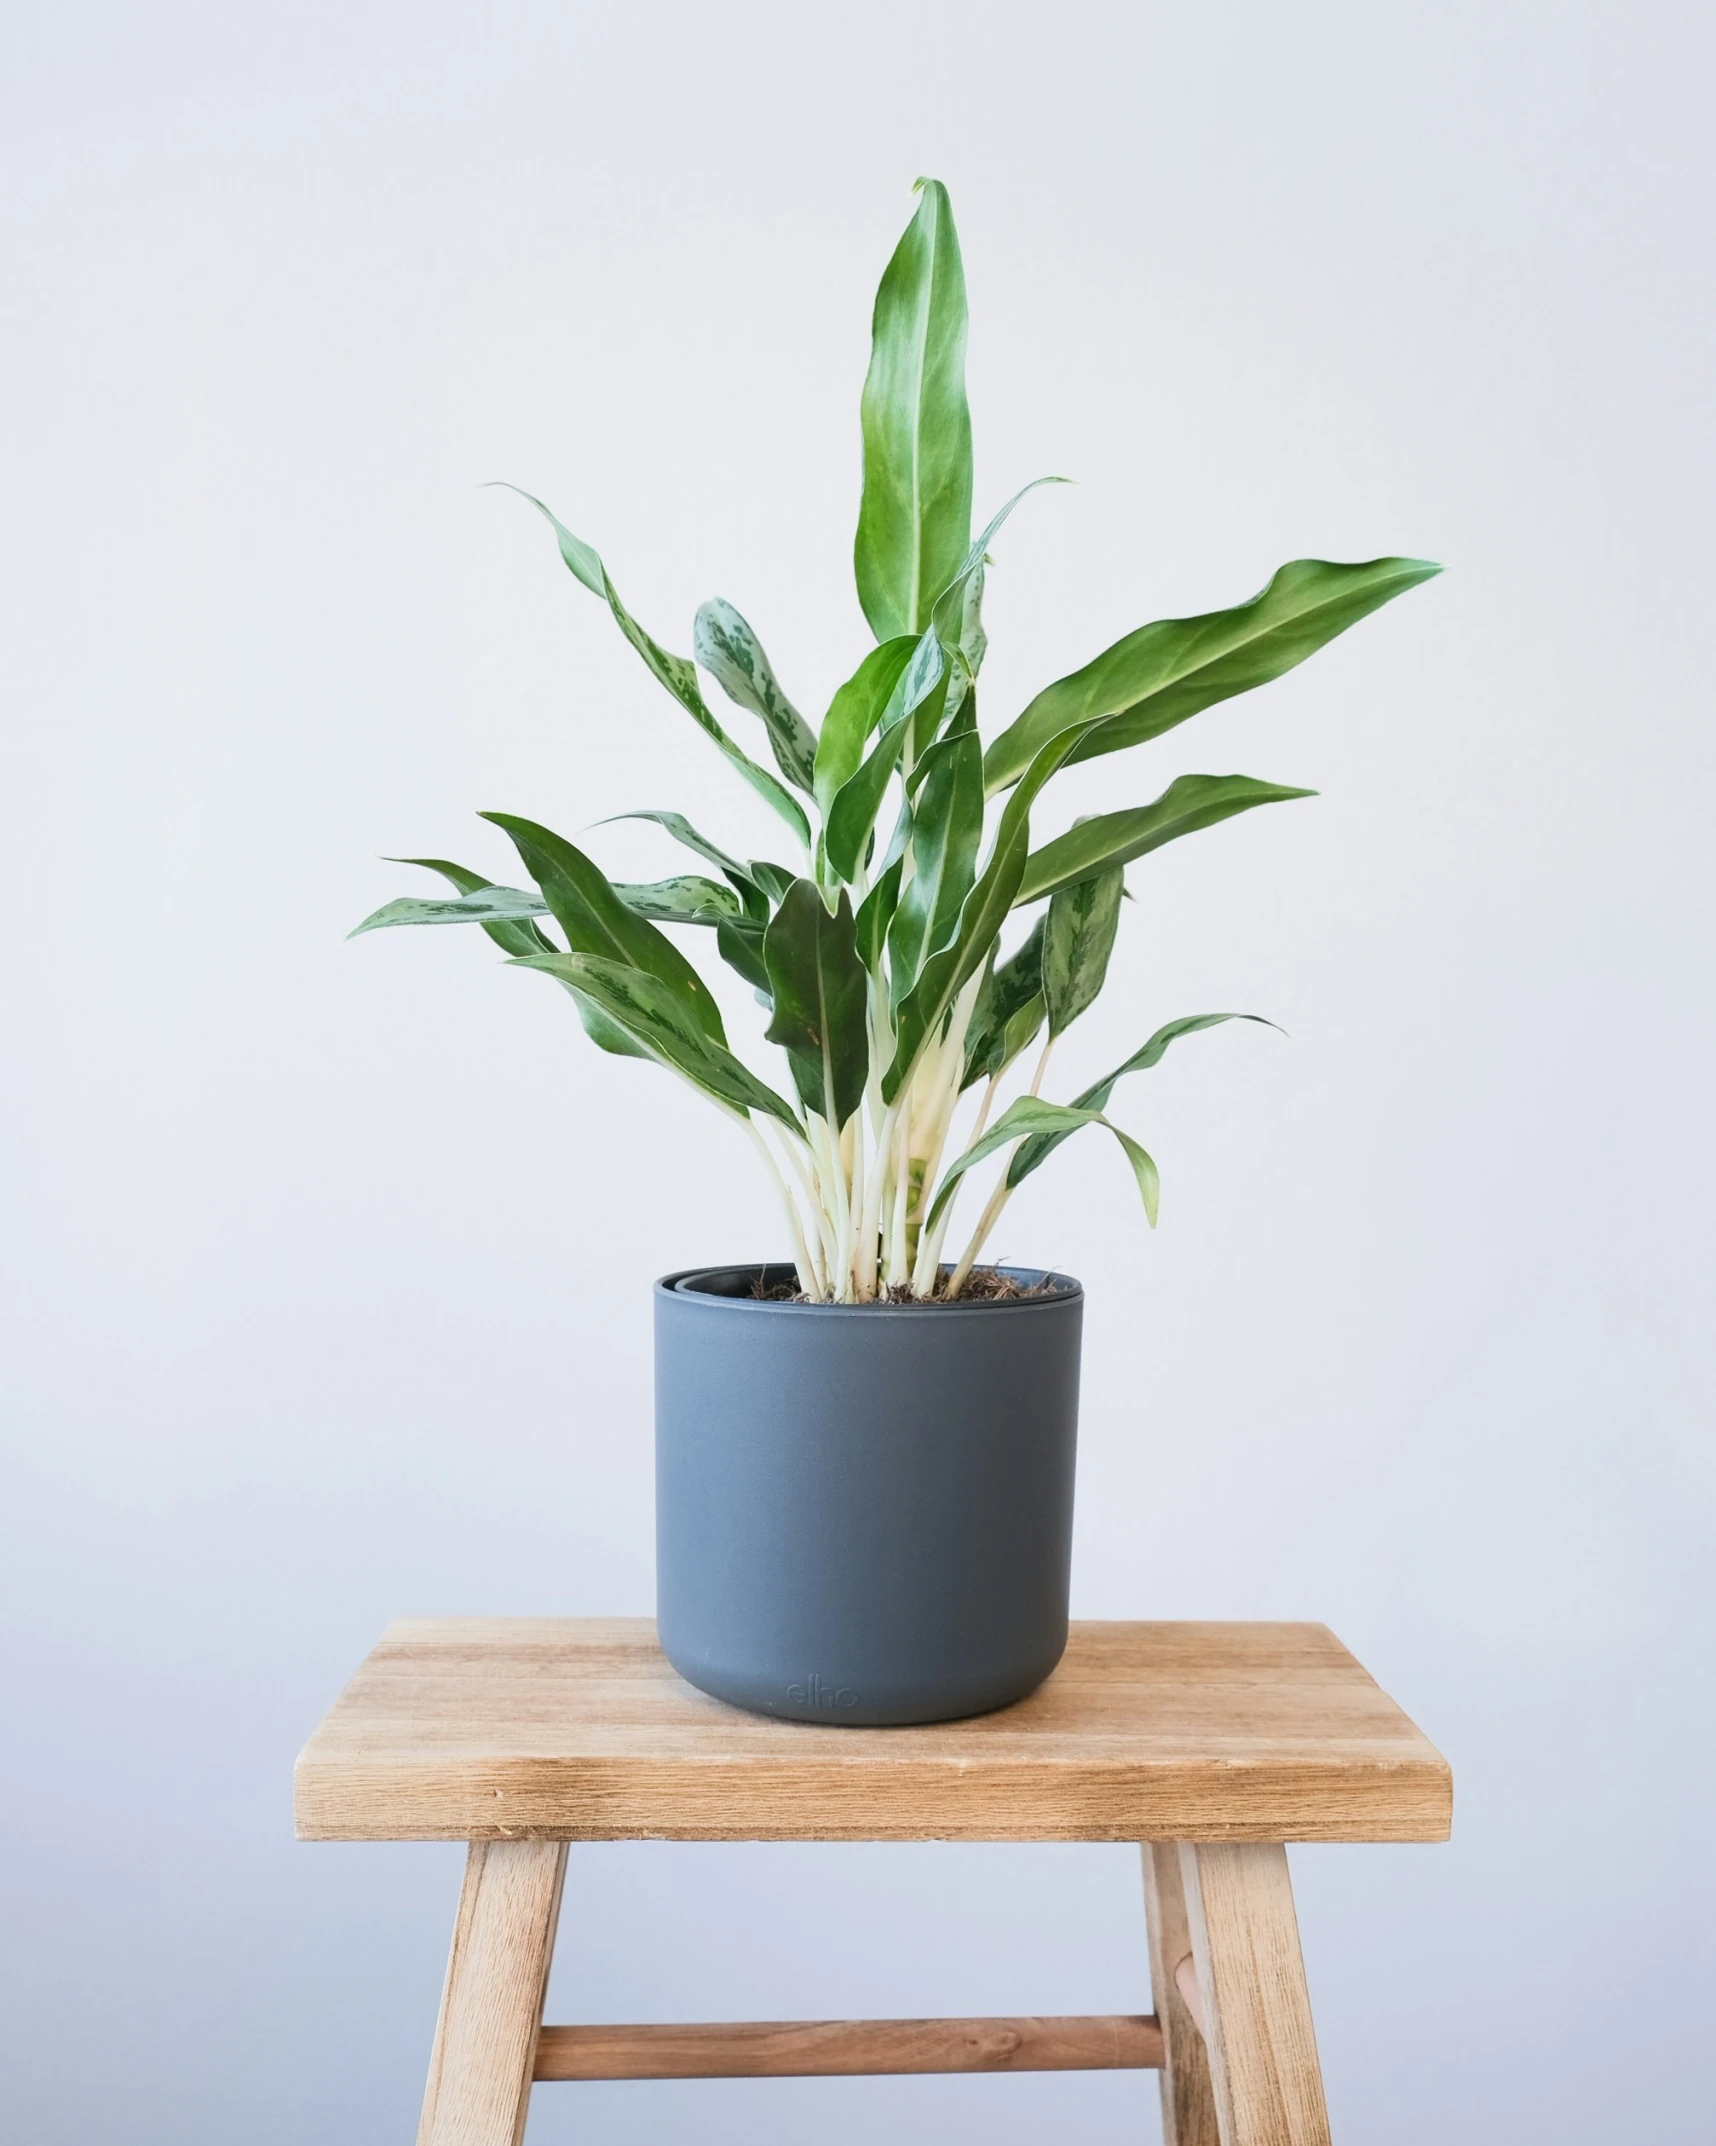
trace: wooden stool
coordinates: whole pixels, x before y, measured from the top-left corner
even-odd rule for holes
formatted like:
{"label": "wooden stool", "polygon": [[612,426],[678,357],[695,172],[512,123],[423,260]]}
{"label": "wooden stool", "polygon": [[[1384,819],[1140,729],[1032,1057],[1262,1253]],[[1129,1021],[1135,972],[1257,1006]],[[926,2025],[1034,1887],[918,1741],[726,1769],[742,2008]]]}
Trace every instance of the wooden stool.
{"label": "wooden stool", "polygon": [[[1283,1842],[1445,1840],[1451,1819],[1449,1767],[1324,1626],[1297,1624],[1075,1623],[1063,1664],[1031,1699],[980,1719],[909,1729],[843,1729],[754,1718],[703,1696],[670,1670],[646,1620],[411,1620],[392,1625],[306,1746],[296,1767],[296,1831],[304,1840],[467,1840],[469,1848],[418,2138],[420,2146],[519,2146],[533,2080],[1159,2068],[1166,2146],[1327,2146],[1328,2127]],[[546,2027],[541,2018],[569,1841],[702,1840],[1139,1841],[1156,2016]]]}

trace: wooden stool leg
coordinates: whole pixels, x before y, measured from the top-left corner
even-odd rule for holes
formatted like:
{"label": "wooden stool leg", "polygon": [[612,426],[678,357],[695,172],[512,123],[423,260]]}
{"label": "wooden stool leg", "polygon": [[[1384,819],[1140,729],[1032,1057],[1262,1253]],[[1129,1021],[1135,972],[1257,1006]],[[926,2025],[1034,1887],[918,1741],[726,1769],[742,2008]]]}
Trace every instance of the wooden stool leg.
{"label": "wooden stool leg", "polygon": [[1213,2094],[1203,2038],[1174,1979],[1177,1966],[1192,1953],[1177,1846],[1171,1843],[1143,1843],[1142,1858],[1153,2002],[1163,2041],[1160,2086],[1164,2146],[1218,2146],[1219,2139]]}
{"label": "wooden stool leg", "polygon": [[418,2134],[418,2146],[521,2146],[527,2114],[542,2012],[566,1865],[567,1845],[543,1839],[470,1844]]}
{"label": "wooden stool leg", "polygon": [[1328,2124],[1285,1851],[1279,1844],[1180,1845],[1179,1857],[1184,1905],[1202,2008],[1220,2146],[1329,2146]]}

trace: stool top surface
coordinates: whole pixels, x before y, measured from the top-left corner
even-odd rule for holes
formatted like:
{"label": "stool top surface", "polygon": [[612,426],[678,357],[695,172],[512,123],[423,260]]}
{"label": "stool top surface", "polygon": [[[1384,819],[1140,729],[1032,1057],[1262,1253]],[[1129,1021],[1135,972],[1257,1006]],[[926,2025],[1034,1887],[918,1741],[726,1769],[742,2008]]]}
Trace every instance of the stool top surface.
{"label": "stool top surface", "polygon": [[676,1676],[645,1619],[423,1619],[393,1623],[300,1753],[295,1774],[296,1828],[301,1839],[835,1839],[1440,1841],[1449,1835],[1452,1788],[1448,1764],[1325,1626],[1295,1623],[1074,1623],[1062,1664],[1034,1695],[993,1715],[911,1728],[843,1728],[754,1717],[706,1696]]}

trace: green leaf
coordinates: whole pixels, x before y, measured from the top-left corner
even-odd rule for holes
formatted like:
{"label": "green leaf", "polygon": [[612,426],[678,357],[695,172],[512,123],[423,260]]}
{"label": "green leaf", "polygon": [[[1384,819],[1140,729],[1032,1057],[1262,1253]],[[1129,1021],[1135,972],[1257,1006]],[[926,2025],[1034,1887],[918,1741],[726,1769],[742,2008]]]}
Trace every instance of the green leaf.
{"label": "green leaf", "polygon": [[[490,918],[482,921],[487,936],[509,954],[525,954],[535,951],[553,951],[553,944],[532,920],[504,921]],[[476,894],[495,884],[482,875],[449,860],[429,858],[392,858],[385,861],[405,863],[435,872],[452,884],[461,895]]]}
{"label": "green leaf", "polygon": [[1146,625],[1118,642],[1079,671],[1045,688],[991,747],[986,759],[986,788],[993,794],[1017,779],[1046,740],[1075,724],[1101,722],[1070,757],[1077,762],[1157,736],[1204,709],[1281,676],[1380,605],[1441,571],[1432,562],[1388,557],[1360,565],[1304,560],[1282,566],[1259,596],[1227,611]]}
{"label": "green leaf", "polygon": [[1029,1044],[1041,1027],[1045,1012],[1042,981],[1046,917],[1040,917],[1025,940],[1006,961],[993,964],[975,1006],[968,1033],[967,1055],[961,1082],[962,1091],[978,1079],[998,1076]]}
{"label": "green leaf", "polygon": [[712,926],[743,913],[738,896],[727,888],[698,875],[683,875],[651,883],[613,883],[614,892],[634,914],[659,921]]}
{"label": "green leaf", "polygon": [[[512,957],[528,957],[536,953],[559,951],[533,919],[517,921],[482,920],[486,935]],[[612,1055],[635,1057],[647,1055],[636,1042],[586,1001],[576,1001],[580,1019],[591,1041]],[[446,860],[421,858],[389,860],[414,864],[437,872],[468,896],[494,886],[481,875]]]}
{"label": "green leaf", "polygon": [[939,718],[946,677],[931,635],[925,636],[935,653],[936,668],[917,700],[911,697],[924,675],[916,659],[908,666],[890,699],[878,742],[854,776],[843,785],[834,799],[826,821],[825,852],[829,865],[842,880],[853,879],[864,857],[887,787],[911,731],[907,718],[923,707],[932,711],[930,729]]}
{"label": "green leaf", "polygon": [[890,994],[896,1006],[914,984],[925,960],[948,944],[957,929],[963,904],[975,881],[978,852],[983,829],[982,749],[968,708],[958,720],[964,727],[932,744],[922,759],[912,804],[911,837],[912,874],[903,883],[888,935]]}
{"label": "green leaf", "polygon": [[507,922],[515,923],[550,913],[539,895],[493,884],[456,898],[398,898],[382,906],[347,935],[350,939],[376,929],[404,926]]}
{"label": "green leaf", "polygon": [[[944,648],[966,650],[968,633],[981,638],[981,627],[977,620],[983,577],[983,569],[989,544],[1021,500],[1040,486],[1064,484],[1069,480],[1051,474],[1028,482],[1006,501],[968,548],[963,559],[935,601],[931,621]],[[979,647],[974,661],[967,656],[972,677],[980,667],[982,651]]]}
{"label": "green leaf", "polygon": [[760,1109],[801,1133],[802,1127],[788,1103],[758,1079],[720,1043],[709,1037],[674,987],[657,976],[625,963],[579,953],[522,956],[515,965],[550,973],[639,1043],[648,1055],[673,1068],[718,1101],[742,1115]]}
{"label": "green leaf", "polygon": [[766,918],[770,904],[766,892],[754,879],[749,868],[701,835],[682,814],[664,810],[645,810],[616,815],[595,824],[604,825],[626,820],[648,821],[659,825],[683,845],[720,869],[738,894],[748,914]]}
{"label": "green leaf", "polygon": [[814,771],[814,795],[826,821],[836,795],[858,770],[864,756],[864,741],[881,722],[902,673],[919,644],[916,636],[903,635],[884,642],[869,652],[851,678],[837,691],[824,718],[817,744]]}
{"label": "green leaf", "polygon": [[972,472],[971,431],[964,381],[967,310],[962,265],[948,195],[939,181],[920,181],[920,205],[884,272],[874,307],[871,358],[862,396],[863,485],[853,562],[860,604],[878,641],[924,631],[935,600],[957,571],[969,544]]}
{"label": "green leaf", "polygon": [[563,563],[584,586],[605,599],[618,626],[655,677],[704,730],[748,784],[779,814],[808,851],[810,842],[809,825],[801,808],[776,777],[750,759],[725,731],[702,699],[694,662],[662,648],[633,618],[620,600],[598,554],[570,532],[541,500],[515,486],[506,485],[538,510],[554,529]]}
{"label": "green leaf", "polygon": [[767,929],[763,950],[775,1007],[766,1039],[785,1048],[801,1100],[839,1131],[862,1100],[868,1069],[867,975],[857,953],[853,912],[848,894],[843,889],[832,915],[815,883],[801,878],[790,890]]}
{"label": "green leaf", "polygon": [[925,1221],[925,1228],[933,1228],[963,1174],[980,1160],[1015,1141],[1028,1136],[1060,1142],[1087,1124],[1102,1124],[1116,1137],[1132,1168],[1151,1227],[1155,1226],[1160,1186],[1155,1165],[1144,1149],[1096,1110],[1055,1104],[1030,1096],[1016,1099],[995,1123],[945,1171]]}
{"label": "green leaf", "polygon": [[898,900],[904,860],[896,856],[883,869],[858,909],[855,921],[856,942],[860,958],[867,970],[873,973],[879,972],[887,935]]}
{"label": "green leaf", "polygon": [[482,816],[507,832],[566,935],[572,953],[631,965],[657,980],[684,1010],[687,1018],[716,1045],[726,1042],[719,1010],[694,968],[655,926],[626,905],[597,865],[563,838],[536,823],[506,814],[485,812]]}
{"label": "green leaf", "polygon": [[1043,990],[1051,1037],[1057,1037],[1092,1004],[1102,989],[1117,929],[1124,886],[1124,870],[1118,866],[1059,889],[1051,899],[1047,913],[1042,966]]}
{"label": "green leaf", "polygon": [[772,907],[784,899],[789,888],[795,883],[796,875],[785,868],[762,860],[751,860],[746,868]]}
{"label": "green leaf", "polygon": [[963,984],[987,961],[1010,908],[1014,905],[1025,866],[1029,837],[1029,813],[1037,795],[1076,744],[1079,732],[1070,730],[1046,743],[1015,787],[1002,813],[987,861],[963,907],[954,943],[926,961],[915,985],[896,1011],[896,1054],[881,1082],[884,1102],[892,1103],[929,1036],[938,1030]]}
{"label": "green leaf", "polygon": [[801,790],[812,792],[817,741],[808,724],[781,689],[755,632],[733,606],[718,598],[701,605],[694,622],[694,652],[697,660],[735,703],[762,719],[781,773]]}
{"label": "green leaf", "polygon": [[717,947],[722,959],[750,984],[763,1002],[772,1006],[768,973],[764,960],[763,947],[766,927],[763,920],[746,917],[720,920],[716,926]]}
{"label": "green leaf", "polygon": [[[1153,1068],[1177,1038],[1237,1019],[1274,1027],[1278,1025],[1250,1014],[1218,1013],[1176,1019],[1156,1031],[1143,1046],[1112,1073],[1087,1088],[1073,1100],[1075,1109],[1105,1111],[1118,1081],[1129,1073]],[[1066,1134],[1047,1133],[1025,1142],[1009,1166],[1009,1183],[1016,1185],[1043,1162]]]}
{"label": "green leaf", "polygon": [[1122,866],[1172,841],[1260,805],[1311,797],[1314,791],[1267,783],[1243,776],[1184,775],[1148,806],[1086,818],[1030,856],[1015,899],[1023,905],[1110,868]]}

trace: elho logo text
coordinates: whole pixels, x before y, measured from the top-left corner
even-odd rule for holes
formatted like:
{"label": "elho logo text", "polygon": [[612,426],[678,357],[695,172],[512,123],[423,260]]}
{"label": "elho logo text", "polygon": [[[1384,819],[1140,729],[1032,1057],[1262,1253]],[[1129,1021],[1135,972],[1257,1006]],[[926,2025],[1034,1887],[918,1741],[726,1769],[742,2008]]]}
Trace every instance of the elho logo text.
{"label": "elho logo text", "polygon": [[850,1708],[858,1703],[859,1693],[850,1687],[833,1687],[814,1672],[805,1682],[789,1686],[786,1695],[789,1703],[822,1708]]}

